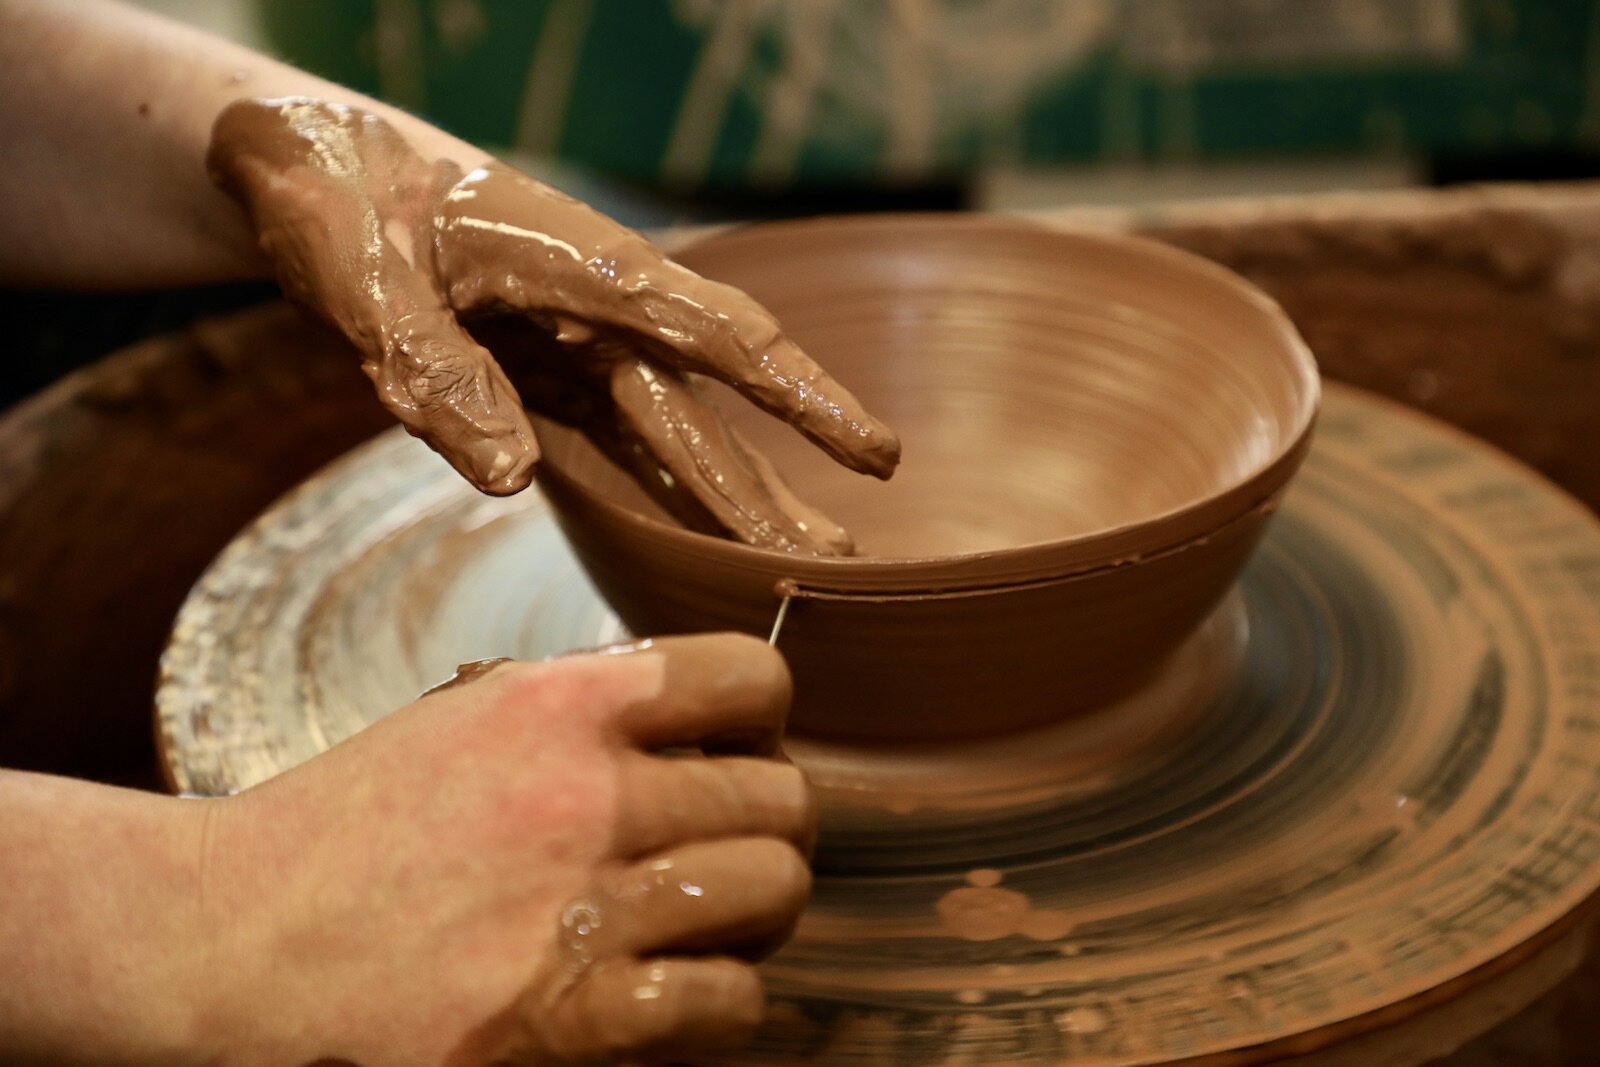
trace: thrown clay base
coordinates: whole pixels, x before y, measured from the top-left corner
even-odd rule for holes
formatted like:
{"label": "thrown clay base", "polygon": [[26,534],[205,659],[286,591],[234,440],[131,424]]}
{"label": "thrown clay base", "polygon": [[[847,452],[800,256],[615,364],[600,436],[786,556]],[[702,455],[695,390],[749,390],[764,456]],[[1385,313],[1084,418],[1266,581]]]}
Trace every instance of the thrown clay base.
{"label": "thrown clay base", "polygon": [[870,812],[904,815],[914,811],[975,805],[995,809],[1021,804],[1060,803],[1092,796],[1118,782],[1138,782],[1162,757],[1162,752],[1183,744],[1215,710],[1244,667],[1249,627],[1245,599],[1235,592],[1164,664],[1145,687],[1098,709],[1059,724],[984,739],[916,744],[855,744],[790,734],[784,748],[804,769],[838,825],[858,803]]}

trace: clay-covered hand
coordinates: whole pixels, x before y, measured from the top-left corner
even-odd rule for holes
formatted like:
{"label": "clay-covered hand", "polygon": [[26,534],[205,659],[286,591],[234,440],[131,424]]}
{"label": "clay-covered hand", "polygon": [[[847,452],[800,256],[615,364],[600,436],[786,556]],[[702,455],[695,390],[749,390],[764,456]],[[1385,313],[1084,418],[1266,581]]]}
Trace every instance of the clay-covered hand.
{"label": "clay-covered hand", "polygon": [[203,1018],[202,1044],[219,1062],[405,1064],[581,1064],[694,1057],[745,1042],[763,1017],[763,995],[752,963],[786,939],[807,897],[814,810],[801,772],[775,755],[790,688],[783,661],[757,639],[704,634],[534,664],[503,662],[479,666],[291,772],[235,797],[212,801],[199,927],[215,947],[204,968],[211,1003]]}
{"label": "clay-covered hand", "polygon": [[215,179],[244,205],[287,293],[338,327],[360,349],[383,402],[408,426],[486,493],[514,493],[527,485],[539,450],[520,398],[504,370],[456,317],[511,312],[540,326],[572,358],[541,371],[558,379],[556,412],[584,410],[597,439],[684,519],[751,542],[796,551],[830,553],[850,550],[844,532],[795,500],[768,465],[745,449],[698,394],[692,374],[719,379],[796,428],[850,468],[887,478],[899,459],[898,439],[789,340],[771,315],[741,291],[701,278],[668,259],[641,237],[572,198],[496,162],[463,175],[452,162],[427,162],[383,119],[354,107],[303,99],[235,102],[217,120],[207,161]]}

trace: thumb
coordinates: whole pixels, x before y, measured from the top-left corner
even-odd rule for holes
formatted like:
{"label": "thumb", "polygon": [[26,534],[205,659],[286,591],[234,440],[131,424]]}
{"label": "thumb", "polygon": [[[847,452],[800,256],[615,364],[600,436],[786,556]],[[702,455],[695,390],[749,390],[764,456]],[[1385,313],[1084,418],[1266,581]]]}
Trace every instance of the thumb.
{"label": "thumb", "polygon": [[431,314],[416,314],[392,326],[377,358],[368,358],[362,367],[375,384],[380,399],[413,435],[422,439],[480,491],[493,495],[510,495],[527,487],[539,452],[534,433],[516,390],[491,354],[467,335],[447,310]]}

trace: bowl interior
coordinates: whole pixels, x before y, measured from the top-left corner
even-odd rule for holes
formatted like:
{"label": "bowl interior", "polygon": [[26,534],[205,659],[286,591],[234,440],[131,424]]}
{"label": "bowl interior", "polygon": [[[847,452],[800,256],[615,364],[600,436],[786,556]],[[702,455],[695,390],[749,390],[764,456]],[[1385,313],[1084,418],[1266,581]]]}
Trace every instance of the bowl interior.
{"label": "bowl interior", "polygon": [[[677,257],[694,270],[744,288],[771,310],[797,342],[903,436],[903,466],[887,484],[843,470],[784,425],[719,388],[719,405],[738,429],[773,459],[797,492],[852,530],[863,557],[916,558],[983,553],[1075,539],[1180,515],[1245,485],[1286,454],[1308,428],[1318,395],[1314,365],[1282,313],[1241,279],[1193,257],[1139,240],[1052,231],[1004,219],[879,217],[764,225],[719,235]],[[552,460],[590,491],[667,522],[637,488],[572,434],[546,442]]]}

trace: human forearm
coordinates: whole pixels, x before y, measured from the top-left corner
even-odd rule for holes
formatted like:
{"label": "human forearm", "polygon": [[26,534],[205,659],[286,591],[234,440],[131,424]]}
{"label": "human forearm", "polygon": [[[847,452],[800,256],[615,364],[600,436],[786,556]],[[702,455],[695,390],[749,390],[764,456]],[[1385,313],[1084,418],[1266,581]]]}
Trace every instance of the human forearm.
{"label": "human forearm", "polygon": [[[291,771],[231,798],[189,801],[34,775],[0,772],[0,1063],[247,1067],[346,1062],[375,1067],[470,1067],[690,1061],[745,1040],[762,1018],[762,990],[751,962],[776,948],[793,928],[811,885],[802,851],[814,840],[814,809],[802,774],[775,756],[791,686],[782,659],[758,638],[698,634],[528,665],[501,661],[464,667],[455,679]],[[718,754],[686,761],[682,749],[713,746]]]}
{"label": "human forearm", "polygon": [[195,1032],[200,1023],[199,985],[216,979],[206,975],[206,946],[212,943],[204,925],[200,874],[207,802],[189,802],[90,783],[0,770],[0,956],[6,977],[0,983],[0,1061],[11,1063],[186,1063],[196,1049]]}
{"label": "human forearm", "polygon": [[357,104],[384,116],[428,159],[451,158],[468,169],[488,159],[486,154],[402,112],[233,44],[138,10],[100,0],[0,0],[0,127],[9,152],[0,179],[0,280],[25,284],[125,287],[202,282],[268,275],[268,268],[237,205],[213,186],[203,165],[213,122],[227,104],[245,97],[311,96]]}

